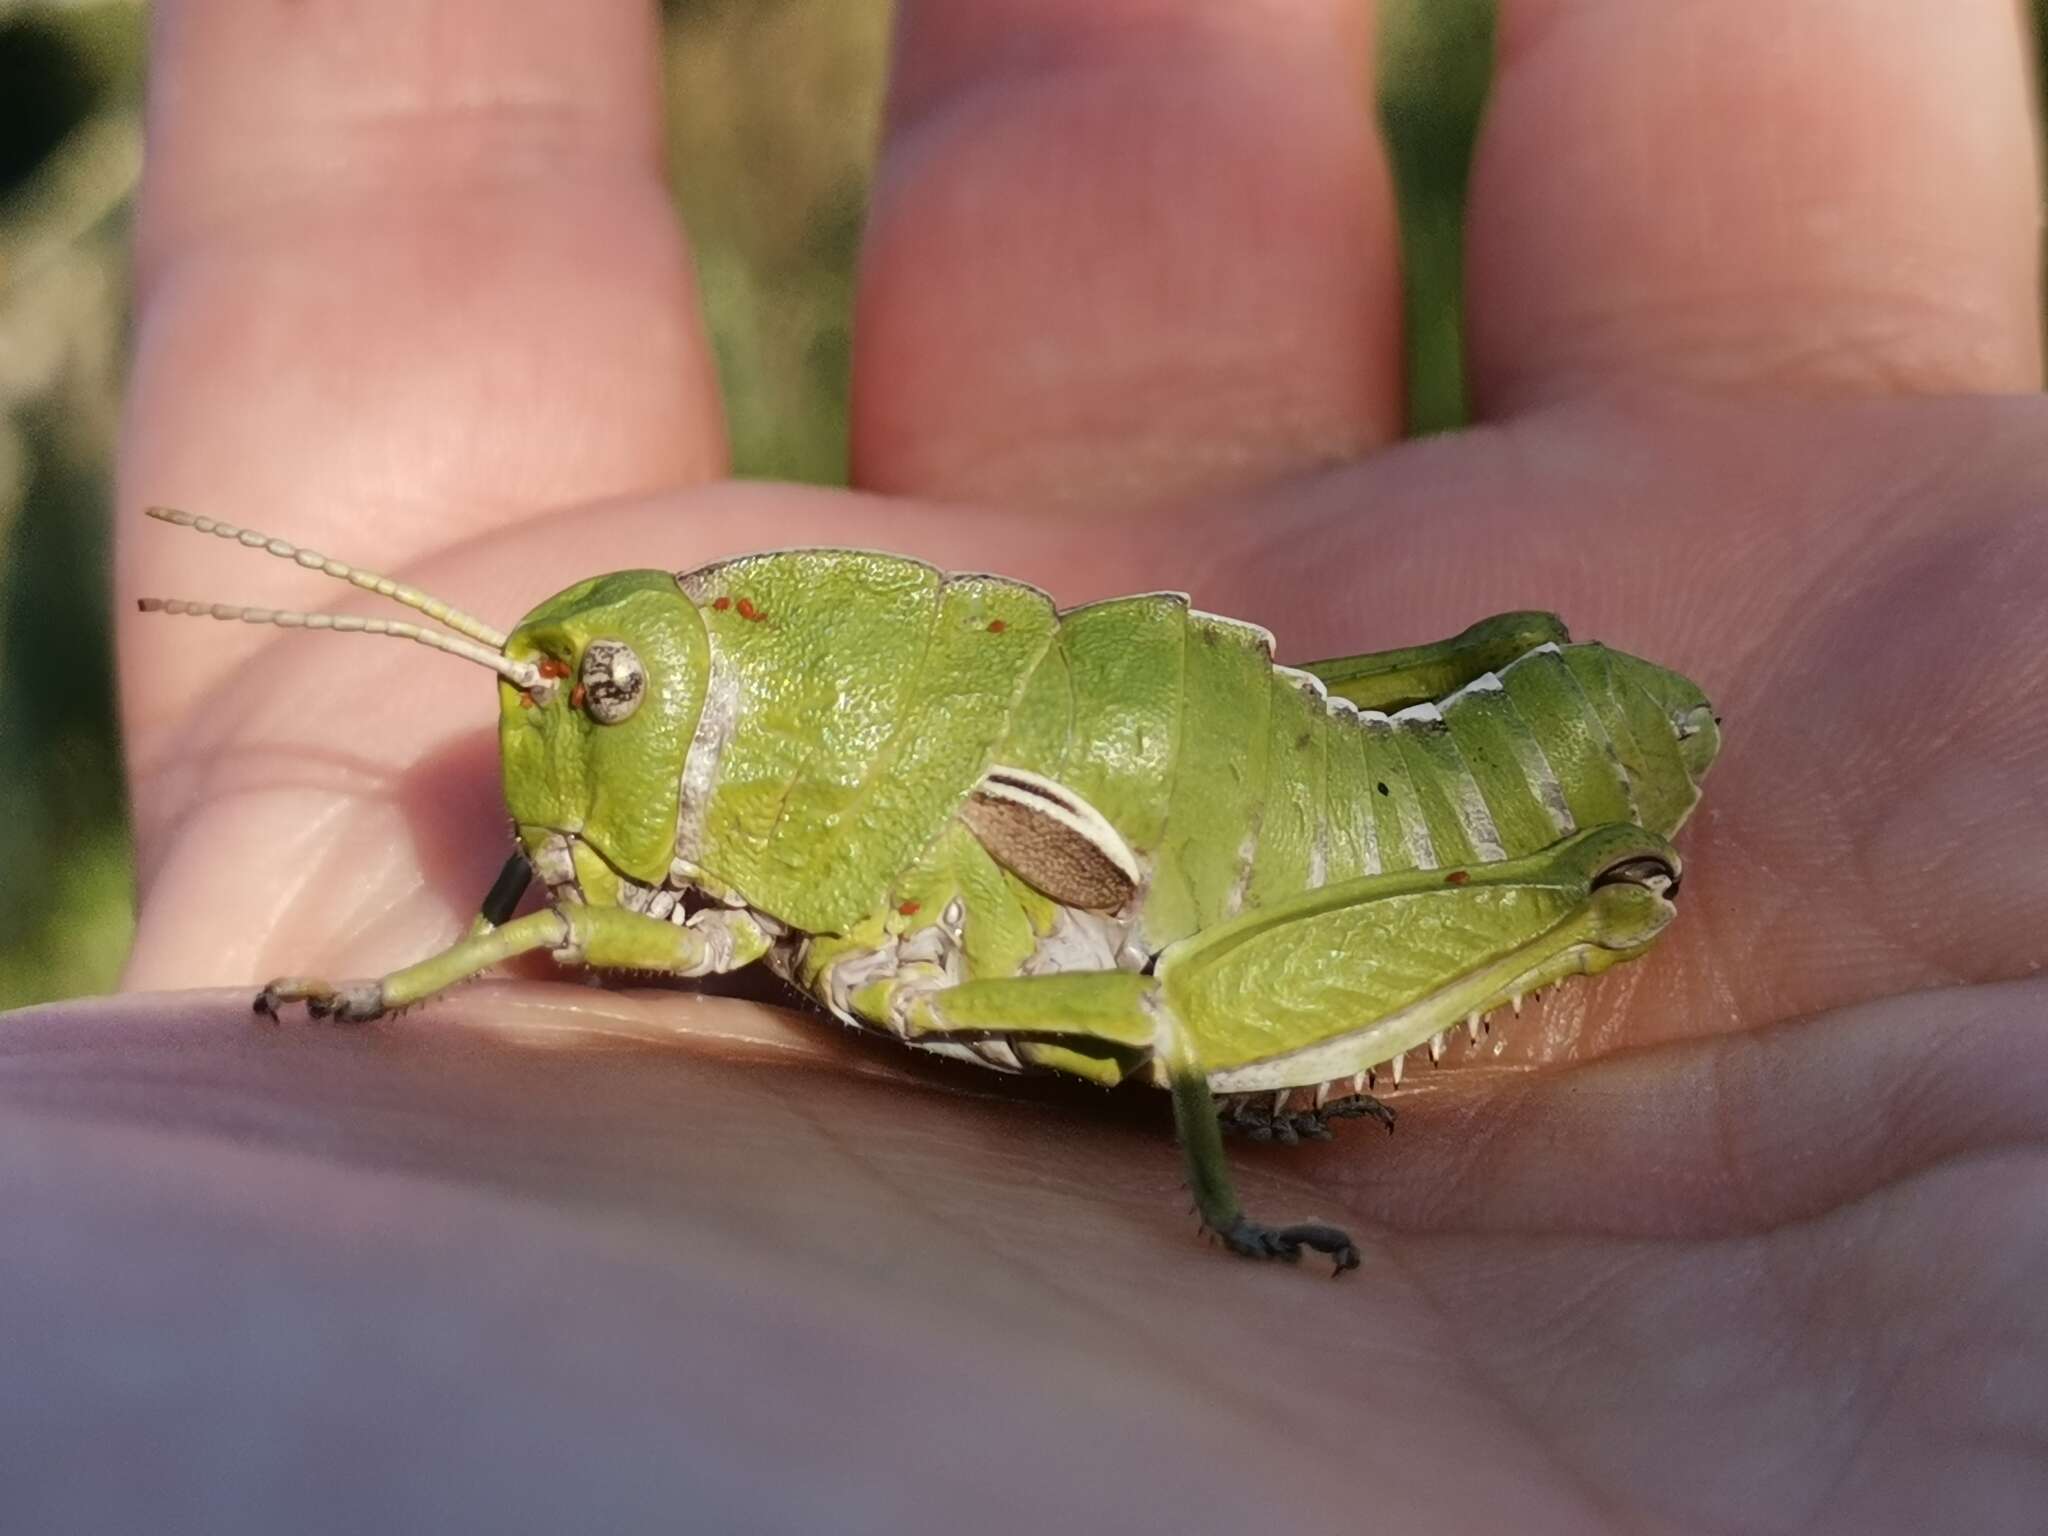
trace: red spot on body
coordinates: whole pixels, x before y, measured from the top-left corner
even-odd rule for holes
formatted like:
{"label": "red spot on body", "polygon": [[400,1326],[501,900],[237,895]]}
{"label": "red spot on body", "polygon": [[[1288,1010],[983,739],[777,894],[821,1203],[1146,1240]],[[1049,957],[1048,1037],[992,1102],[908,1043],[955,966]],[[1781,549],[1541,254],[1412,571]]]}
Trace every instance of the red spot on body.
{"label": "red spot on body", "polygon": [[714,610],[722,612],[728,610],[732,604],[728,596],[720,596],[714,600],[712,606]]}
{"label": "red spot on body", "polygon": [[1007,625],[1005,621],[999,618],[990,622],[987,627],[989,634],[1000,634],[1006,631]]}
{"label": "red spot on body", "polygon": [[538,664],[538,674],[545,679],[562,679],[571,675],[568,664],[554,657],[545,657]]}
{"label": "red spot on body", "polygon": [[575,710],[581,710],[584,706],[586,691],[584,684],[579,683],[573,688],[570,698],[570,707]]}
{"label": "red spot on body", "polygon": [[535,707],[535,700],[531,694],[522,692],[519,696],[521,708],[531,709]]}
{"label": "red spot on body", "polygon": [[765,619],[766,615],[754,606],[749,599],[743,597],[738,600],[736,607],[738,614],[742,619],[752,622],[758,622]]}
{"label": "red spot on body", "polygon": [[916,900],[909,900],[902,903],[897,909],[900,915],[913,916],[921,909],[921,903]]}
{"label": "red spot on body", "polygon": [[1466,884],[1470,878],[1469,872],[1462,870],[1453,870],[1445,876],[1445,883],[1454,886],[1460,886]]}

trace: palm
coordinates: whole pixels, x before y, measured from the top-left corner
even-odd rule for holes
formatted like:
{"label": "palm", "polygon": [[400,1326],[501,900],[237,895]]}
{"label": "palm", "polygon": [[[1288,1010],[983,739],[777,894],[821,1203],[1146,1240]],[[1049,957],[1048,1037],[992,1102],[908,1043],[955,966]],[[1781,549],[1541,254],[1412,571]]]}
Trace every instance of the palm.
{"label": "palm", "polygon": [[[1168,585],[1275,629],[1291,658],[1420,640],[1497,607],[1538,606],[1701,679],[1727,718],[1729,747],[1689,833],[1685,919],[1647,965],[1552,997],[1487,1056],[1415,1087],[1400,1136],[1240,1156],[1253,1210],[1346,1219],[1370,1238],[1364,1272],[1337,1286],[1199,1254],[1155,1107],[1056,1093],[1019,1103],[751,1004],[609,998],[541,980],[467,991],[423,1020],[358,1040],[235,1032],[227,1004],[127,1003],[72,1039],[81,1103],[130,1052],[176,1043],[152,1117],[227,1130],[265,1104],[258,1149],[215,1171],[266,1211],[340,1208],[372,1191],[402,1294],[325,1222],[234,1224],[207,1205],[174,1244],[255,1243],[276,1296],[315,1291],[341,1320],[329,1369],[510,1394],[535,1473],[605,1446],[625,1508],[724,1487],[697,1459],[633,1454],[650,1408],[668,1440],[774,1466],[769,1504],[986,1509],[1029,1529],[1081,1500],[1216,1529],[1296,1504],[1469,1528],[1671,1528],[2017,1526],[2038,1505],[2048,1337],[2028,1300],[2048,1274],[2038,1181],[2048,1059],[2039,982],[2002,982],[2039,969],[2048,898],[2038,780],[2048,550],[2038,400],[1867,398],[2037,383],[2027,128],[2019,107],[1987,175],[1847,179],[1873,243],[1959,222],[1979,235],[1921,254],[1961,296],[1936,322],[1842,270],[1748,179],[1665,165],[1730,229],[1731,298],[1634,188],[1578,179],[1505,80],[1476,199],[1473,333],[1488,427],[1366,456],[1396,424],[1385,185],[1313,83],[1277,95],[1239,64],[1213,66],[1297,151],[1257,177],[1213,124],[1175,121],[1172,142],[1221,157],[1187,209],[1138,211],[1083,280],[947,216],[977,175],[1036,186],[1011,137],[926,141],[885,189],[866,273],[855,451],[860,478],[907,499],[714,485],[719,431],[686,289],[646,179],[585,207],[547,183],[528,190],[551,235],[506,271],[493,204],[457,219],[439,190],[417,238],[441,255],[336,287],[328,228],[300,215],[232,257],[268,275],[269,334],[326,338],[318,393],[278,387],[279,357],[249,357],[246,284],[168,262],[144,345],[126,479],[131,500],[178,500],[407,574],[500,622],[575,575],[789,543],[879,545],[1040,581],[1065,601]],[[131,981],[161,987],[402,964],[456,932],[503,852],[483,685],[401,646],[155,630],[132,636],[124,670],[149,892]],[[549,1345],[398,1362],[347,1345],[446,1314],[485,1337],[527,1315],[538,1286],[575,1299]],[[268,573],[154,529],[125,553],[132,587],[195,596],[271,592]],[[909,1495],[859,1457],[909,1447],[955,1476]],[[478,328],[418,349],[444,267]],[[1053,143],[1101,92],[1020,87]],[[1844,98],[1838,155],[1896,168],[1893,145]],[[210,1412],[264,1419],[262,1371],[214,1380]],[[912,22],[898,92],[914,106],[941,48]],[[1542,227],[1530,165],[1597,216]],[[1566,39],[1524,65],[1599,85]],[[1235,285],[1213,247],[1237,230],[1259,272]],[[222,395],[181,388],[203,358],[230,360]],[[427,1464],[402,1450],[385,1485],[401,1495]],[[1495,1065],[1569,1056],[1589,1064],[1535,1075]],[[1140,70],[1117,87],[1170,116]],[[123,1146],[147,1191],[161,1154]]]}

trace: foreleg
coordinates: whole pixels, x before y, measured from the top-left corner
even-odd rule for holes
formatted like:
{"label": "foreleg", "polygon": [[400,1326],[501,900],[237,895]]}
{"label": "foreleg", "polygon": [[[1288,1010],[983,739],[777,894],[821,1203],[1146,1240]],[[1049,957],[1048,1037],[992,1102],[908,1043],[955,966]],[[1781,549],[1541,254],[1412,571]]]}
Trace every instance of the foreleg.
{"label": "foreleg", "polygon": [[711,908],[682,925],[623,909],[565,902],[480,933],[474,932],[432,957],[383,977],[333,984],[313,978],[283,977],[265,986],[254,1001],[255,1012],[274,1018],[283,1004],[302,1000],[313,1017],[363,1023],[418,1003],[517,955],[548,949],[559,963],[697,977],[739,968],[765,954],[772,937],[749,912]]}

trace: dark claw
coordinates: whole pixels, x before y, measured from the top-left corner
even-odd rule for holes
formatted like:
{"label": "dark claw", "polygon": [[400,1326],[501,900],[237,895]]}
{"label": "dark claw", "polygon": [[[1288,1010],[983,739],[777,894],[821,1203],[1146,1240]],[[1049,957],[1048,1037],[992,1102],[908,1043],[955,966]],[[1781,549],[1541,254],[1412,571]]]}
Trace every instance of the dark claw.
{"label": "dark claw", "polygon": [[1379,1120],[1391,1132],[1395,1125],[1396,1112],[1378,1099],[1367,1095],[1353,1095],[1330,1102],[1320,1112],[1326,1122],[1333,1119],[1365,1117]]}
{"label": "dark claw", "polygon": [[1281,1240],[1292,1243],[1297,1249],[1304,1246],[1331,1256],[1334,1264],[1333,1277],[1360,1265],[1360,1254],[1346,1232],[1338,1228],[1317,1224],[1303,1224],[1282,1229],[1279,1235]]}
{"label": "dark claw", "polygon": [[336,987],[325,983],[294,978],[280,978],[265,986],[256,996],[253,1007],[257,1014],[275,1021],[281,1019],[284,1004],[302,1002],[310,1019],[349,1023],[367,1022],[394,1012],[384,1005],[381,986],[373,982],[355,982]]}
{"label": "dark claw", "polygon": [[1297,1262],[1304,1247],[1327,1254],[1334,1260],[1333,1276],[1360,1266],[1360,1254],[1347,1233],[1338,1228],[1317,1224],[1301,1224],[1279,1229],[1268,1227],[1239,1216],[1228,1229],[1217,1234],[1232,1252],[1245,1257]]}
{"label": "dark claw", "polygon": [[1270,1141],[1293,1146],[1304,1140],[1324,1141],[1333,1140],[1332,1121],[1361,1117],[1377,1119],[1392,1131],[1396,1112],[1376,1098],[1366,1095],[1352,1095],[1331,1101],[1319,1109],[1275,1112],[1267,1105],[1238,1101],[1225,1108],[1218,1118],[1223,1129],[1259,1142]]}

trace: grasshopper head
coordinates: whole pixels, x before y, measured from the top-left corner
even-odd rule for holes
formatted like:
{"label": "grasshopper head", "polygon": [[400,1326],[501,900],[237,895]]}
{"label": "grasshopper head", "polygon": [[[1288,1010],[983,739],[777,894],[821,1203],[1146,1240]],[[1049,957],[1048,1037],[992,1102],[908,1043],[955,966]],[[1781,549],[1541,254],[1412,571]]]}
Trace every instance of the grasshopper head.
{"label": "grasshopper head", "polygon": [[146,508],[149,517],[253,548],[377,594],[423,614],[441,628],[396,620],[144,597],[141,610],[299,629],[379,634],[412,641],[488,667],[502,678],[500,734],[506,797],[529,857],[554,834],[569,835],[588,900],[616,899],[620,875],[650,885],[664,879],[673,855],[682,770],[707,689],[709,646],[702,620],[671,574],[657,571],[622,572],[579,583],[541,604],[509,636],[417,588],[258,532],[176,509]]}
{"label": "grasshopper head", "polygon": [[505,654],[514,664],[531,663],[541,680],[536,687],[500,683],[500,741],[506,800],[529,853],[551,833],[568,833],[617,874],[656,885],[665,877],[673,854],[682,770],[706,692],[709,651],[703,621],[668,571],[631,571],[586,580],[550,598],[525,617],[506,640]]}

